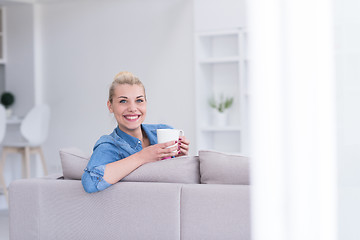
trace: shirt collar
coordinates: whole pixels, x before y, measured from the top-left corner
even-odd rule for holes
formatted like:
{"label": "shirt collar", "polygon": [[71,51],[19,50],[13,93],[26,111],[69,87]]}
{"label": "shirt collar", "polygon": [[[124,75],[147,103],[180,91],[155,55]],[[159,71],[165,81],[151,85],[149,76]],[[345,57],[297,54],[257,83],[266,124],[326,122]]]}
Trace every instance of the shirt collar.
{"label": "shirt collar", "polygon": [[150,144],[150,145],[154,145],[157,144],[157,130],[155,129],[150,129],[147,124],[144,124],[140,126],[142,127],[142,128],[146,134],[149,140]]}
{"label": "shirt collar", "polygon": [[135,148],[140,144],[141,146],[141,141],[137,138],[130,135],[126,133],[119,129],[121,128],[117,127],[115,130],[117,135],[121,138],[126,142],[129,143],[130,147]]}

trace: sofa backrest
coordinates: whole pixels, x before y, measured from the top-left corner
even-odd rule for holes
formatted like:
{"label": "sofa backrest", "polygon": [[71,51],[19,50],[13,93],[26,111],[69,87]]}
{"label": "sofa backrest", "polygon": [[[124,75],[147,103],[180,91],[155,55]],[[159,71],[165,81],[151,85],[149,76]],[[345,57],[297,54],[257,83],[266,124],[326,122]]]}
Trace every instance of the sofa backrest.
{"label": "sofa backrest", "polygon": [[[223,184],[249,185],[249,160],[247,157],[206,150],[200,150],[198,156],[186,156],[163,160],[151,163],[145,164],[135,170],[120,181],[127,182],[154,182],[177,183],[184,183]],[[62,166],[64,179],[80,180],[90,158],[90,155],[83,152],[76,148],[60,149],[60,155]]]}

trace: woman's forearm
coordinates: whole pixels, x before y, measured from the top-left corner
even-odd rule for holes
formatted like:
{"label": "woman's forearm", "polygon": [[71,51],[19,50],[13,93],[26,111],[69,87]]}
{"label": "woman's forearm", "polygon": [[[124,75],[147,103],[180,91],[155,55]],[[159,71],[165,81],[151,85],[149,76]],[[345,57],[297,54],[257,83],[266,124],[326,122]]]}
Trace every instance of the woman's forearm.
{"label": "woman's forearm", "polygon": [[126,158],[107,164],[105,168],[103,179],[109,184],[113,184],[119,181],[133,171],[145,163],[157,161],[165,158],[175,156],[177,152],[176,151],[178,147],[176,144],[176,141],[171,141],[169,142],[152,145],[141,150],[141,151],[134,154]]}
{"label": "woman's forearm", "polygon": [[107,182],[111,184],[113,184],[119,181],[126,176],[139,167],[144,164],[144,161],[137,155],[140,155],[136,153],[126,158],[107,164],[105,168],[103,179]]}

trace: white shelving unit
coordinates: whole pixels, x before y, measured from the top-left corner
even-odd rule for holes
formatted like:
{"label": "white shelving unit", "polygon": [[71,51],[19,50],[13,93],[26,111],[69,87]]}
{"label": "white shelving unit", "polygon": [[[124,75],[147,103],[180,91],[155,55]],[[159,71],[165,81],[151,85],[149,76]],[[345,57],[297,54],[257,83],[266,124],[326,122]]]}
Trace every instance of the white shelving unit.
{"label": "white shelving unit", "polygon": [[5,21],[5,7],[1,6],[0,7],[0,95],[5,89],[5,73],[6,53],[6,45],[5,47],[6,41]]}
{"label": "white shelving unit", "polygon": [[[248,107],[246,75],[247,62],[245,48],[245,33],[244,29],[239,28],[229,30],[205,32],[199,32],[195,34],[195,50],[196,54],[195,59],[196,98],[197,120],[197,150],[202,150],[207,149],[238,154],[247,155],[247,111]],[[209,99],[213,96],[219,96],[223,94],[226,97],[234,97],[233,105],[228,111],[228,124],[225,126],[218,126],[213,120],[212,114],[214,110],[209,106]]]}
{"label": "white shelving unit", "polygon": [[5,28],[4,19],[5,19],[4,14],[5,16],[5,8],[0,6],[0,64],[4,64],[5,62],[5,30],[4,32]]}

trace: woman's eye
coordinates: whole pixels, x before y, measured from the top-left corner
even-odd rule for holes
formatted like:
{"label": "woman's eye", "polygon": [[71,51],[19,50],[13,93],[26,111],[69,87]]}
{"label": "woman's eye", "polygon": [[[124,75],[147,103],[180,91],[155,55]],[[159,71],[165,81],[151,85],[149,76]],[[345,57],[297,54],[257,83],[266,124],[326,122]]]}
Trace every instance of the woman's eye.
{"label": "woman's eye", "polygon": [[120,103],[126,103],[126,100],[120,100]]}
{"label": "woman's eye", "polygon": [[142,99],[138,99],[137,102],[140,103],[144,102],[144,100]]}

